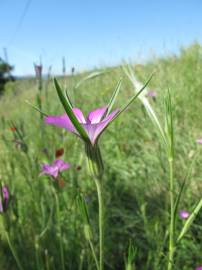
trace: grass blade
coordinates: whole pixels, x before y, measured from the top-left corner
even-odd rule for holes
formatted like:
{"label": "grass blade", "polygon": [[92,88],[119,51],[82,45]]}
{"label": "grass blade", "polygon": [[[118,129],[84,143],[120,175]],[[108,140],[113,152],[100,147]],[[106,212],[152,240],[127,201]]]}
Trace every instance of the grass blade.
{"label": "grass blade", "polygon": [[81,213],[82,217],[83,217],[84,227],[84,234],[86,239],[89,243],[91,249],[92,255],[94,259],[96,265],[96,269],[99,270],[99,264],[98,259],[96,255],[95,248],[92,241],[93,236],[90,221],[88,210],[84,197],[79,193],[77,197],[77,204]]}
{"label": "grass blade", "polygon": [[[157,128],[165,145],[167,144],[166,138],[162,127],[158,118],[154,110],[148,100],[146,96],[147,92],[148,94],[148,90],[146,87],[144,90],[138,97],[143,104],[148,114],[148,115],[153,123]],[[123,68],[124,71],[127,76],[133,85],[134,87],[135,92],[137,92],[137,88],[138,89],[143,86],[142,83],[137,80],[131,67],[129,65],[128,68],[124,67]],[[145,94],[144,92],[145,90]]]}
{"label": "grass blade", "polygon": [[197,155],[195,153],[195,156],[192,161],[189,167],[186,175],[185,176],[179,192],[176,199],[174,207],[174,212],[175,220],[176,220],[178,208],[182,195],[183,191],[184,191],[187,180],[190,176],[192,168],[193,165],[196,159]]}
{"label": "grass blade", "polygon": [[174,206],[174,216],[176,222],[176,220],[178,208],[182,194],[184,190],[187,179],[187,175],[184,179],[179,192],[177,195],[177,196]]}
{"label": "grass blade", "polygon": [[110,123],[111,123],[123,112],[133,103],[135,99],[139,96],[149,83],[151,80],[153,76],[153,74],[152,74],[147,81],[137,93],[128,101],[126,105],[123,106],[123,107],[119,112],[112,120]]}
{"label": "grass blade", "polygon": [[180,241],[184,236],[192,224],[197,215],[200,210],[202,206],[202,199],[200,199],[200,200],[189,217],[186,221],[181,231],[177,240],[177,243],[181,242]]}
{"label": "grass blade", "polygon": [[19,139],[23,141],[24,140],[23,135],[20,131],[17,124],[16,125],[14,121],[10,121],[10,128],[15,127],[16,131],[16,133]]}
{"label": "grass blade", "polygon": [[40,113],[44,116],[48,116],[48,114],[47,114],[42,111],[36,106],[32,104],[27,100],[25,100],[26,103],[34,109]]}
{"label": "grass blade", "polygon": [[137,94],[134,95],[128,102],[116,115],[111,121],[107,124],[99,135],[100,136],[109,125],[123,112],[128,108],[131,104],[138,96],[145,88],[151,80],[153,76],[153,73],[149,78],[148,80],[143,87],[139,90]]}
{"label": "grass blade", "polygon": [[173,159],[174,157],[174,137],[173,122],[172,109],[172,105],[171,98],[169,90],[167,96],[165,100],[166,113],[165,116],[165,133],[167,137],[168,146],[167,150],[169,158],[169,159]]}
{"label": "grass blade", "polygon": [[67,89],[65,92],[66,98],[68,103],[71,108],[72,109],[73,109],[73,105],[68,94]]}
{"label": "grass blade", "polygon": [[117,97],[121,87],[122,81],[122,80],[121,78],[118,82],[112,95],[108,105],[107,107],[108,107],[106,116],[108,116],[111,111],[112,108]]}
{"label": "grass blade", "polygon": [[85,200],[83,196],[79,193],[77,196],[77,203],[80,210],[80,212],[82,216],[85,223],[89,225],[90,223],[89,215]]}
{"label": "grass blade", "polygon": [[80,135],[83,140],[87,142],[89,142],[90,141],[88,136],[86,132],[79,122],[74,114],[70,105],[67,101],[64,95],[63,94],[62,90],[55,77],[54,80],[55,87],[57,91],[58,96],[66,112],[72,123]]}
{"label": "grass blade", "polygon": [[78,82],[74,88],[75,89],[76,89],[82,85],[80,84],[82,84],[87,81],[91,79],[93,79],[110,71],[96,71],[88,75]]}
{"label": "grass blade", "polygon": [[128,270],[133,270],[134,268],[134,261],[136,256],[137,250],[138,249],[135,249],[131,241],[130,241],[128,249],[128,254],[125,264],[125,269]]}

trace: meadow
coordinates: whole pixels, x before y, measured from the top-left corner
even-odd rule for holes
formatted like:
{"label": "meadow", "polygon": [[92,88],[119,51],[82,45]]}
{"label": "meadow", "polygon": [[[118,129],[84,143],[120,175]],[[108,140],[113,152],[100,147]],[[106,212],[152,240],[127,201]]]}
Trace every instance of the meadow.
{"label": "meadow", "polygon": [[[98,223],[98,206],[96,188],[87,170],[84,146],[79,138],[62,129],[44,123],[44,116],[30,106],[26,101],[41,107],[42,111],[49,115],[64,114],[64,109],[58,97],[52,78],[43,79],[41,92],[39,93],[37,80],[33,78],[7,83],[5,93],[0,98],[0,182],[8,186],[12,197],[6,212],[0,214],[0,269],[5,270],[23,269],[36,270],[69,269],[73,270],[96,269],[88,239],[93,242],[95,253],[99,254]],[[103,187],[104,209],[104,269],[124,270],[167,270],[170,214],[169,181],[169,166],[164,146],[158,130],[149,117],[141,101],[137,98],[107,129],[99,140],[104,166]],[[187,219],[180,218],[179,211],[185,210],[191,213],[201,198],[202,190],[202,145],[196,142],[202,135],[202,46],[197,43],[181,49],[180,54],[154,58],[143,65],[136,65],[132,67],[137,79],[144,84],[153,72],[153,76],[147,88],[156,93],[156,97],[148,96],[148,100],[158,116],[160,122],[164,129],[166,116],[165,99],[169,90],[172,102],[174,145],[174,154],[173,169],[174,181],[173,194],[177,196],[183,186],[176,219],[176,232],[178,236]],[[121,66],[106,68],[103,73],[78,85],[81,80],[88,76],[88,72],[65,77],[59,77],[58,81],[62,89],[67,89],[73,103],[87,115],[89,111],[107,105],[118,81],[122,78],[121,88],[113,107],[120,108],[134,95],[134,87]],[[199,211],[185,235],[176,249],[172,268],[178,270],[191,270],[202,265],[202,211]],[[58,182],[46,175],[40,175],[42,164],[50,164],[58,157],[71,164],[70,169],[63,171]],[[89,236],[86,229],[89,221],[94,236]],[[86,221],[86,208],[89,220]]]}

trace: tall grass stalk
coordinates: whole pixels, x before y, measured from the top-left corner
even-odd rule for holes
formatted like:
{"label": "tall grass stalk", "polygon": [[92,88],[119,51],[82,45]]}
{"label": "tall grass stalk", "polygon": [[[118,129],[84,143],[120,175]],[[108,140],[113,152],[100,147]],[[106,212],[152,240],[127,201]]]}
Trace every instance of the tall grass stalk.
{"label": "tall grass stalk", "polygon": [[62,270],[65,270],[64,252],[62,237],[61,223],[60,220],[61,219],[60,214],[60,208],[59,203],[58,196],[55,190],[53,188],[54,197],[55,195],[56,206],[57,222],[58,222],[59,238],[60,251],[61,267]]}
{"label": "tall grass stalk", "polygon": [[40,258],[39,245],[39,241],[38,236],[36,236],[35,241],[35,257],[37,270],[40,270],[41,268]]}
{"label": "tall grass stalk", "polygon": [[91,239],[87,240],[89,241],[89,244],[91,249],[92,255],[94,259],[96,265],[96,269],[99,270],[99,262],[98,262],[94,247],[93,243],[92,243]]}
{"label": "tall grass stalk", "polygon": [[97,192],[98,202],[98,210],[99,238],[99,270],[103,270],[104,264],[104,212],[103,193],[103,189],[102,178],[104,170],[102,159],[99,147],[100,146],[96,145],[93,146],[89,144],[86,144],[86,152],[88,164],[89,171],[95,183]]}
{"label": "tall grass stalk", "polygon": [[174,187],[174,176],[173,172],[174,152],[174,134],[173,125],[172,108],[171,99],[169,91],[168,90],[168,95],[165,100],[166,114],[165,112],[166,119],[165,124],[165,132],[167,139],[167,151],[169,167],[169,186],[170,206],[170,218],[169,239],[169,243],[168,262],[168,270],[172,270],[173,268],[173,263],[175,247],[175,208]]}
{"label": "tall grass stalk", "polygon": [[89,243],[89,244],[92,254],[94,260],[96,265],[96,269],[99,270],[99,261],[98,261],[95,249],[94,244],[92,240],[93,240],[93,235],[91,226],[90,221],[87,205],[85,201],[85,200],[81,194],[80,193],[78,197],[77,195],[78,205],[80,209],[81,214],[83,218],[84,226],[84,234],[86,239]]}
{"label": "tall grass stalk", "polygon": [[174,189],[174,185],[173,168],[173,160],[171,157],[169,160],[169,173],[170,191],[170,222],[169,239],[169,248],[168,265],[168,270],[172,270],[173,268],[173,261],[175,246],[175,220],[174,203],[174,192],[173,194]]}
{"label": "tall grass stalk", "polygon": [[7,231],[5,231],[5,236],[7,240],[9,247],[12,253],[17,265],[20,270],[24,270],[19,259],[14,247],[10,240],[10,239],[9,235]]}
{"label": "tall grass stalk", "polygon": [[45,251],[45,258],[46,270],[50,270],[49,263],[49,256],[47,248]]}
{"label": "tall grass stalk", "polygon": [[[168,270],[173,270],[173,263],[175,248],[175,221],[176,213],[175,209],[174,186],[174,175],[173,171],[174,171],[173,167],[174,163],[174,136],[173,123],[172,108],[171,97],[169,91],[167,96],[165,100],[165,110],[166,108],[165,116],[165,131],[164,131],[158,118],[155,112],[150,104],[147,99],[146,96],[149,90],[146,87],[143,92],[139,96],[139,98],[143,104],[151,120],[159,132],[161,136],[163,142],[167,153],[167,157],[169,165],[169,186],[170,208],[170,215],[169,236],[169,240],[168,263]],[[136,92],[138,88],[142,86],[142,85],[136,78],[131,67],[124,67],[124,71],[132,83]]]}
{"label": "tall grass stalk", "polygon": [[102,188],[102,184],[100,180],[95,178],[95,182],[97,190],[98,201],[99,207],[99,242],[100,256],[99,254],[100,260],[100,270],[103,270],[104,264],[104,229],[103,231],[104,225],[104,207],[103,203]]}

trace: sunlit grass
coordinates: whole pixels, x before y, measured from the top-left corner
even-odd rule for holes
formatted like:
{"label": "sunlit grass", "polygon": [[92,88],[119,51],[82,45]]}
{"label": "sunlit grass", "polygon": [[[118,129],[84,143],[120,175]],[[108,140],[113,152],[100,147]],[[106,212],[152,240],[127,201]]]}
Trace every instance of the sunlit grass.
{"label": "sunlit grass", "polygon": [[[40,114],[31,108],[25,101],[36,104],[37,83],[34,79],[29,81],[18,81],[7,85],[6,94],[0,100],[1,127],[0,154],[0,180],[8,184],[14,196],[13,208],[5,214],[9,217],[6,225],[10,236],[10,240],[24,269],[62,269],[62,251],[65,255],[65,269],[95,269],[89,246],[85,239],[83,221],[75,199],[78,190],[83,194],[87,204],[95,235],[97,235],[97,201],[95,195],[96,190],[87,173],[84,154],[79,140],[63,130],[43,125],[40,119]],[[165,269],[168,244],[168,236],[166,232],[169,222],[168,166],[161,139],[157,130],[151,121],[140,101],[136,101],[125,113],[111,125],[100,141],[106,171],[104,179],[106,204],[105,245],[105,269],[124,269],[129,247],[133,252],[133,268],[142,270],[151,269],[160,270]],[[202,49],[197,43],[190,47],[182,50],[180,56],[171,56],[164,59],[157,59],[143,66],[136,66],[134,70],[138,80],[144,83],[152,72],[156,72],[149,87],[157,92],[156,101],[148,98],[161,123],[165,121],[164,98],[169,87],[173,106],[173,120],[175,143],[175,153],[174,176],[176,180],[176,195],[198,150],[199,151],[195,159],[187,181],[180,208],[191,212],[201,196],[202,180],[200,145],[196,144],[196,139],[202,136],[201,106],[202,94]],[[59,80],[60,84],[68,89],[73,102],[86,113],[92,109],[108,104],[112,92],[120,78],[123,77],[122,86],[116,102],[116,107],[122,107],[134,93],[133,87],[121,67],[109,69],[107,73],[85,82],[78,89],[71,90],[72,86],[79,82],[87,74],[82,74]],[[201,225],[202,213],[199,213],[193,225],[181,242],[181,246],[175,256],[175,269],[190,270],[201,264]],[[72,164],[72,168],[61,175],[65,181],[65,188],[58,188],[56,198],[53,183],[47,176],[39,176],[42,163],[51,163],[55,157],[55,150],[62,147],[66,150],[62,159]],[[42,110],[49,114],[62,114],[63,109],[59,102],[52,80],[43,82],[42,99]],[[1,242],[0,259],[0,269],[17,269],[17,265],[7,242],[1,222],[0,225]],[[10,128],[13,123],[19,129],[27,148],[16,142],[15,133]],[[177,217],[177,233],[181,231],[184,221]]]}

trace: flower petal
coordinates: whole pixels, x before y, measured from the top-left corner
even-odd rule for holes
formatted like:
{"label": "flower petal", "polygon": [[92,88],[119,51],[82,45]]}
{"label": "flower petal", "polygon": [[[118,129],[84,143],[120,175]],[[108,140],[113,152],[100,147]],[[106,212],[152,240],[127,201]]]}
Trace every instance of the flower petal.
{"label": "flower petal", "polygon": [[119,109],[116,109],[105,118],[104,119],[104,120],[99,123],[97,127],[94,135],[93,141],[95,144],[95,142],[101,134],[107,127],[108,125],[118,113],[119,111]]}
{"label": "flower petal", "polygon": [[179,213],[180,218],[185,219],[187,219],[190,215],[190,213],[188,211],[184,210],[180,210]]}
{"label": "flower petal", "polygon": [[64,128],[68,130],[73,133],[76,133],[77,135],[77,132],[74,127],[66,113],[62,114],[64,115],[54,116],[49,116],[45,117],[45,120],[44,120],[46,124],[49,124],[54,125],[58,127]]}
{"label": "flower petal", "polygon": [[64,163],[60,168],[60,172],[61,172],[65,170],[70,168],[72,166],[70,164],[66,163]]}
{"label": "flower petal", "polygon": [[70,168],[70,164],[63,161],[63,160],[58,159],[53,162],[53,163],[49,165],[50,164],[43,164],[42,167],[42,171],[41,175],[45,174],[55,177],[53,178],[57,178],[57,177],[59,173],[60,172]]}
{"label": "flower petal", "polygon": [[70,168],[70,164],[65,162],[62,160],[55,160],[53,164],[58,168],[59,172],[63,171]]}
{"label": "flower petal", "polygon": [[92,144],[95,144],[93,143],[94,139],[94,136],[97,128],[99,124],[94,124],[88,123],[90,124],[84,124],[82,125],[86,131]]}
{"label": "flower petal", "polygon": [[45,164],[42,166],[42,174],[46,174],[54,177],[55,179],[58,175],[59,170],[57,166],[53,165]]}
{"label": "flower petal", "polygon": [[[49,124],[54,125],[58,127],[64,128],[73,133],[74,133],[79,136],[78,132],[77,131],[69,118],[65,112],[63,115],[55,116],[46,116],[44,120],[46,124]],[[85,117],[84,116],[80,109],[76,108],[73,108],[72,110],[74,113],[76,117],[80,123],[86,123]]]}
{"label": "flower petal", "polygon": [[196,270],[202,270],[202,266],[199,266],[194,269]]}
{"label": "flower petal", "polygon": [[84,116],[81,110],[77,108],[73,108],[72,110],[80,123],[86,123],[85,117]]}
{"label": "flower petal", "polygon": [[111,113],[105,118],[101,122],[94,124],[85,124],[83,125],[85,129],[88,134],[92,144],[95,144],[98,138],[108,125],[116,115],[119,111],[118,109],[116,110],[115,110]]}
{"label": "flower petal", "polygon": [[9,199],[9,191],[7,186],[3,186],[2,188],[3,200],[5,200],[7,202]]}
{"label": "flower petal", "polygon": [[102,118],[106,112],[107,111],[107,107],[101,107],[103,108],[99,108],[89,113],[87,117],[87,122],[90,122],[91,124],[95,124],[100,122],[102,119]]}
{"label": "flower petal", "polygon": [[199,144],[202,144],[202,138],[200,138],[195,141]]}
{"label": "flower petal", "polygon": [[64,161],[59,159],[58,159],[56,160],[55,160],[51,166],[54,166],[58,168],[59,169],[64,163]]}
{"label": "flower petal", "polygon": [[157,92],[153,90],[151,90],[147,92],[146,96],[149,97],[153,97],[153,98],[157,97]]}

